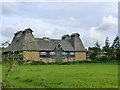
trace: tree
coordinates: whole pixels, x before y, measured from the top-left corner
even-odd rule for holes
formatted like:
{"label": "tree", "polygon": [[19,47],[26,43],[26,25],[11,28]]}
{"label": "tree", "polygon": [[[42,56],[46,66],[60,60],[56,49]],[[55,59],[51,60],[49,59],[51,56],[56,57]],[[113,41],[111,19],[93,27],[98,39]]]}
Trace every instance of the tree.
{"label": "tree", "polygon": [[111,47],[111,48],[116,49],[120,49],[120,43],[119,36],[116,36]]}
{"label": "tree", "polygon": [[114,55],[116,60],[120,60],[120,41],[119,36],[116,36],[111,47],[114,51]]}
{"label": "tree", "polygon": [[101,50],[99,42],[98,41],[96,42],[94,47],[90,47],[87,49],[91,52],[90,57],[90,59],[95,60],[99,59],[97,58],[100,57],[101,53]]}
{"label": "tree", "polygon": [[110,61],[113,60],[114,56],[113,58],[113,50],[114,49],[110,48],[110,45],[108,37],[107,36],[105,42],[105,46],[103,46],[102,50],[102,54],[104,57],[105,59],[106,57],[106,61]]}

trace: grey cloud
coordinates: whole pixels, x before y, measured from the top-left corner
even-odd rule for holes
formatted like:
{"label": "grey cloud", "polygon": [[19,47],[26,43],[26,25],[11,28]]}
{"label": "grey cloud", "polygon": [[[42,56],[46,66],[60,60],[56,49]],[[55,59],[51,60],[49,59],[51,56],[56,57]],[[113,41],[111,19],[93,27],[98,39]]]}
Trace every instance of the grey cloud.
{"label": "grey cloud", "polygon": [[[101,35],[104,33],[99,33],[98,31],[113,29],[115,24],[110,21],[107,22],[103,21],[99,24],[99,22],[103,16],[104,16],[112,11],[111,8],[114,9],[116,8],[110,6],[112,5],[106,6],[106,2],[103,7],[102,5],[104,4],[98,5],[99,4],[94,5],[90,3],[83,5],[85,4],[78,3],[77,5],[77,3],[73,5],[73,3],[69,4],[67,2],[68,6],[65,5],[63,9],[62,6],[61,6],[60,10],[58,6],[49,7],[53,5],[50,3],[49,3],[48,2],[45,7],[41,2],[43,8],[36,8],[36,6],[40,6],[40,4],[35,4],[31,3],[27,4],[26,3],[23,5],[27,7],[21,7],[24,8],[20,10],[18,14],[17,10],[18,12],[19,7],[19,3],[18,5],[11,5],[11,8],[10,5],[4,7],[4,14],[9,15],[7,14],[12,14],[15,12],[16,12],[14,17],[8,17],[8,19],[4,19],[7,21],[4,24],[7,22],[7,25],[3,25],[6,27],[3,32],[3,36],[6,37],[10,38],[11,41],[14,31],[18,31],[17,27],[23,30],[23,28],[28,27],[32,28],[34,30],[34,34],[35,36],[41,38],[39,37],[47,36],[51,38],[61,38],[62,35],[66,34],[70,34],[74,32],[78,32],[83,38],[82,37],[84,44],[85,42],[85,46],[89,46],[93,45],[96,41],[97,40],[103,40],[104,35]],[[95,30],[91,31],[90,30],[88,31],[88,27],[95,26],[95,25],[97,26]],[[109,12],[106,13],[106,9],[104,12],[104,8],[110,8]],[[53,21],[51,21],[45,22],[47,21],[43,20],[44,18],[46,19],[50,19]],[[87,30],[85,29],[81,30],[81,27],[81,26],[85,26],[83,28],[87,28]],[[76,23],[78,27],[72,27],[76,25]],[[73,18],[69,18],[70,16],[75,17]],[[9,26],[12,28],[8,28],[7,27]],[[49,4],[50,5],[48,7],[47,4]],[[14,25],[16,28],[14,28],[13,29]],[[64,20],[60,20],[63,18]],[[106,21],[108,19],[107,17]],[[20,16],[17,15],[19,14]],[[63,4],[59,4],[61,5]],[[75,7],[76,5],[76,9]],[[64,19],[65,17],[66,19]],[[17,25],[16,27],[15,25]],[[112,28],[111,26],[112,24]],[[69,25],[69,29],[68,27]],[[57,8],[57,11],[56,9]],[[92,13],[93,12],[95,13]],[[18,18],[19,17],[21,18]],[[16,23],[17,21],[17,24]],[[7,31],[8,30],[10,31]]]}
{"label": "grey cloud", "polygon": [[4,37],[11,38],[16,31],[18,29],[11,27],[5,27],[7,28],[2,28],[2,35],[0,36]]}
{"label": "grey cloud", "polygon": [[[33,3],[25,4],[23,8],[24,8],[24,14],[20,14],[26,17],[31,17],[40,18],[38,17],[47,18],[56,18],[54,19],[58,18],[71,17],[69,16],[77,17],[78,20],[78,17],[83,24],[84,22],[86,26],[85,27],[88,25],[90,25],[94,23],[95,23],[100,20],[103,15],[113,14],[113,11],[116,15],[117,11],[117,3],[94,3],[96,2],[92,3],[93,2],[89,3],[83,3],[79,2],[73,3],[74,2],[70,3],[50,3],[48,2],[44,3],[38,2],[40,3]],[[89,21],[92,23],[87,24],[88,22]],[[90,20],[93,19],[95,20]]]}
{"label": "grey cloud", "polygon": [[[50,23],[52,22],[47,22],[42,19],[24,18],[26,17],[22,18],[23,19],[19,18],[16,18],[19,20],[13,19],[15,21],[11,21],[14,22],[18,21],[19,23],[18,22],[17,26],[11,25],[11,27],[4,25],[4,28],[2,34],[3,37],[7,37],[8,38],[4,40],[10,39],[8,40],[11,40],[13,38],[13,34],[18,30],[22,30],[29,26],[34,32],[33,33],[37,39],[37,37],[40,38],[44,37],[46,36],[52,38],[59,38],[59,39],[63,36],[61,35],[67,34],[71,34],[76,32],[81,34],[80,35],[82,39],[85,46],[86,47],[88,47],[94,45],[94,44],[96,41],[100,41],[101,44],[102,42],[102,46],[104,42],[104,38],[107,36],[108,36],[110,35],[106,35],[102,32],[100,31],[102,30],[97,30],[97,28],[95,27],[90,27],[92,28],[85,30],[87,29],[84,29],[76,27],[70,27],[62,26],[58,24]],[[104,25],[105,23],[100,26],[102,26],[106,27]],[[97,25],[99,26],[101,25]],[[110,31],[109,33],[111,33]]]}
{"label": "grey cloud", "polygon": [[17,12],[20,5],[20,3],[16,2],[2,2],[1,6],[0,6],[2,9],[2,14],[7,15],[13,14],[13,13]]}
{"label": "grey cloud", "polygon": [[117,31],[118,30],[117,26],[118,28],[118,19],[117,18],[110,15],[111,16],[104,17],[102,21],[96,28],[96,30],[103,31]]}
{"label": "grey cloud", "polygon": [[95,42],[98,41],[99,41],[99,42],[101,45],[102,47],[104,44],[105,38],[108,37],[110,38],[111,42],[109,43],[112,43],[113,39],[117,33],[118,29],[117,31],[118,27],[118,25],[117,27],[118,23],[117,18],[112,16],[107,16],[103,17],[103,18],[100,24],[99,23],[96,27],[92,27],[89,29],[88,30],[86,33],[87,34],[83,36],[83,40],[86,46],[86,47],[93,46],[94,46]]}
{"label": "grey cloud", "polygon": [[105,24],[104,24],[98,27],[97,30],[103,30],[101,31],[107,30],[111,30],[112,28],[112,24],[111,23],[107,23]]}

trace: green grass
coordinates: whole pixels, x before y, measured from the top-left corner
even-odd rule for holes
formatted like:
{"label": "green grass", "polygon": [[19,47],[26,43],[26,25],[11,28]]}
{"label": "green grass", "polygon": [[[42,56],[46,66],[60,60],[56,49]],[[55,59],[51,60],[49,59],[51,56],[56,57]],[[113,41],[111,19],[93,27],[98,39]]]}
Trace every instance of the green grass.
{"label": "green grass", "polygon": [[0,84],[2,81],[2,65],[0,63]]}
{"label": "green grass", "polygon": [[[81,63],[83,64],[67,65],[25,65],[17,66],[19,65],[13,66],[13,67],[7,79],[6,85],[8,86],[6,87],[15,88],[117,88],[118,86],[118,65],[116,64],[104,64],[96,63],[92,64],[86,63]],[[3,66],[3,80],[5,75],[5,74],[8,69],[6,66]]]}

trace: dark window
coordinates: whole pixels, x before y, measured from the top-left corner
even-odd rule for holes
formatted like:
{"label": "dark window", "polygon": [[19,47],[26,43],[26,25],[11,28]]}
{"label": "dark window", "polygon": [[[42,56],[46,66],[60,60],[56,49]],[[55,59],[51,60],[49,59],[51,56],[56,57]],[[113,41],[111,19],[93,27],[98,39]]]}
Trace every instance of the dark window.
{"label": "dark window", "polygon": [[62,52],[62,55],[67,55],[67,52]]}
{"label": "dark window", "polygon": [[50,52],[49,54],[52,56],[56,55],[55,54],[55,52]]}
{"label": "dark window", "polygon": [[40,57],[47,57],[47,52],[40,52]]}
{"label": "dark window", "polygon": [[69,55],[75,55],[75,53],[74,52],[70,52]]}
{"label": "dark window", "polygon": [[47,55],[47,53],[45,52],[40,52],[40,55]]}
{"label": "dark window", "polygon": [[71,57],[75,57],[75,52],[69,52],[68,56]]}

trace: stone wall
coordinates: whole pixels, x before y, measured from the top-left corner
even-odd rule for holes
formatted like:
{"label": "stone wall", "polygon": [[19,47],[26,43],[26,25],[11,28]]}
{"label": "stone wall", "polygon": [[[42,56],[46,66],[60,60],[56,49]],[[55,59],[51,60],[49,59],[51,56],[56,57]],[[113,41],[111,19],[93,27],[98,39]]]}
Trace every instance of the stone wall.
{"label": "stone wall", "polygon": [[[40,58],[40,61],[47,62],[45,63],[50,62],[55,62],[57,60],[54,58]],[[74,58],[67,58],[69,59],[65,58],[62,58],[62,62],[73,61],[76,59]]]}
{"label": "stone wall", "polygon": [[65,58],[62,58],[62,62],[73,61],[75,61],[75,58],[67,58],[69,59]]}
{"label": "stone wall", "polygon": [[[23,51],[24,56],[23,60],[30,60],[34,61],[32,60],[37,61],[50,62],[54,62],[57,60],[54,58],[41,58],[40,56],[40,52],[38,51]],[[75,58],[70,58],[66,59],[68,58],[64,58],[63,57],[62,62],[70,61],[73,61],[86,60],[86,52],[75,52]]]}
{"label": "stone wall", "polygon": [[23,51],[24,58],[23,59],[23,60],[27,60],[38,61],[40,56],[39,51]]}
{"label": "stone wall", "polygon": [[86,60],[86,52],[75,52],[75,60],[77,61],[82,60]]}
{"label": "stone wall", "polygon": [[49,62],[55,62],[55,59],[53,58],[40,58],[40,61],[42,61],[46,63]]}

